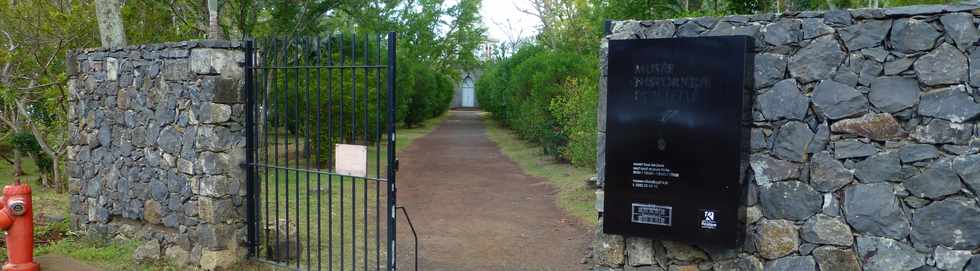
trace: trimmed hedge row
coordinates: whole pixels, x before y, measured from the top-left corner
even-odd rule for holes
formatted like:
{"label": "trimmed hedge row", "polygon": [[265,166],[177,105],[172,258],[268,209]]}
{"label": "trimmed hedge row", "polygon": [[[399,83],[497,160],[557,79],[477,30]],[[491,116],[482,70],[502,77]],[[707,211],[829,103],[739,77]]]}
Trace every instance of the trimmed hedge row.
{"label": "trimmed hedge row", "polygon": [[595,144],[597,85],[596,59],[584,57],[577,53],[546,49],[540,46],[529,45],[522,48],[512,56],[499,62],[491,64],[476,85],[477,95],[482,108],[492,113],[493,117],[514,130],[524,139],[541,145],[546,153],[581,166],[589,166],[595,163]]}
{"label": "trimmed hedge row", "polygon": [[416,126],[425,120],[439,116],[448,110],[452,101],[454,92],[452,78],[447,75],[437,72],[431,68],[414,62],[400,61],[399,68],[397,78],[397,115],[398,121],[409,127]]}
{"label": "trimmed hedge row", "polygon": [[[377,72],[363,73],[358,71],[356,80],[352,80],[351,72],[335,72],[323,70],[308,74],[298,75],[292,72],[278,72],[263,76],[273,90],[268,98],[269,114],[267,121],[271,129],[282,129],[282,133],[275,136],[284,139],[300,134],[309,150],[319,157],[319,161],[329,161],[333,156],[334,143],[370,144],[380,139],[374,136],[374,129],[380,129],[378,122],[387,119],[385,75]],[[406,127],[414,127],[426,120],[439,116],[449,109],[453,96],[453,81],[450,76],[437,71],[432,67],[405,59],[399,59],[395,85],[396,89],[395,122]],[[311,110],[319,110],[321,121],[310,117]],[[316,85],[325,91],[310,91],[310,87]],[[290,77],[293,81],[286,84],[285,77]]]}

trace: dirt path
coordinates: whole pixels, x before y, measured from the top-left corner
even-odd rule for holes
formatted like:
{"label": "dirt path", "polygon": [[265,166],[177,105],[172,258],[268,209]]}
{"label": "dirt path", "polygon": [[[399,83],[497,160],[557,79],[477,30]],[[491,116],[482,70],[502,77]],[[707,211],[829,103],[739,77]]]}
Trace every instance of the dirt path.
{"label": "dirt path", "polygon": [[[558,208],[554,196],[555,192],[544,179],[525,175],[515,163],[501,153],[495,143],[486,138],[484,125],[477,111],[453,111],[447,120],[428,135],[417,140],[399,155],[401,166],[398,175],[398,203],[407,207],[421,240],[421,270],[586,270],[587,266],[580,264],[591,235],[581,223]],[[412,270],[411,236],[404,219],[399,217],[399,270]]]}

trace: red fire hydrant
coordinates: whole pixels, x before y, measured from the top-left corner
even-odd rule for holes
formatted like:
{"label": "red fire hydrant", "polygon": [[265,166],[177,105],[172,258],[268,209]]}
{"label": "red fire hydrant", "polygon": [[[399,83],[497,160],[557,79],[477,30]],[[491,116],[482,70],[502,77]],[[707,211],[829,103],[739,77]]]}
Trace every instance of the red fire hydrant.
{"label": "red fire hydrant", "polygon": [[7,231],[5,240],[7,247],[8,261],[2,266],[2,271],[39,271],[40,267],[33,259],[33,220],[31,196],[31,188],[26,184],[21,184],[19,179],[12,185],[6,185],[3,189],[3,195],[0,199],[0,229]]}

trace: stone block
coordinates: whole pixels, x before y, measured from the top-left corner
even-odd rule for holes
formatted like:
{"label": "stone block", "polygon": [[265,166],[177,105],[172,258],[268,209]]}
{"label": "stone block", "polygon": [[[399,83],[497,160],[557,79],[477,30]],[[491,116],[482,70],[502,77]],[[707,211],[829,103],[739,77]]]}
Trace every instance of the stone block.
{"label": "stone block", "polygon": [[215,85],[213,101],[216,103],[231,104],[237,104],[244,103],[244,97],[241,86],[242,82],[239,78],[232,78],[220,77],[215,80]]}
{"label": "stone block", "polygon": [[162,205],[158,202],[153,200],[148,200],[144,202],[143,211],[143,220],[151,224],[161,224],[162,220],[163,213],[163,209]]}
{"label": "stone block", "polygon": [[874,183],[870,184],[860,184],[846,188],[844,192],[844,212],[847,223],[858,233],[901,239],[905,239],[910,230],[909,217],[899,204],[892,185],[887,183]]}
{"label": "stone block", "polygon": [[177,81],[184,80],[189,80],[192,76],[188,60],[184,59],[177,59],[175,60],[169,60],[165,61],[161,71],[165,80]]}
{"label": "stone block", "polygon": [[883,141],[902,137],[905,133],[896,120],[890,113],[882,113],[878,114],[872,113],[868,113],[861,117],[857,118],[846,119],[836,122],[830,127],[832,132],[852,134],[861,136],[878,141]]}
{"label": "stone block", "polygon": [[238,249],[230,249],[214,251],[205,249],[201,251],[200,266],[202,270],[210,271],[229,270],[245,258],[245,251]]}
{"label": "stone block", "polygon": [[760,256],[767,259],[776,259],[787,255],[796,251],[799,245],[798,232],[798,228],[792,222],[784,220],[764,220],[759,223],[757,232],[758,236],[755,242],[756,247],[759,251]]}
{"label": "stone block", "polygon": [[140,244],[133,253],[133,260],[138,263],[142,263],[155,261],[160,259],[161,253],[161,246],[159,240],[152,240],[144,242],[141,246]]}
{"label": "stone block", "polygon": [[242,78],[242,68],[238,63],[244,63],[244,51],[208,48],[197,48],[190,51],[190,68],[192,72],[203,75],[219,75],[224,78]]}
{"label": "stone block", "polygon": [[961,197],[950,197],[932,203],[915,211],[912,221],[912,231],[911,240],[916,244],[925,247],[931,247],[941,245],[952,249],[961,250],[974,249],[980,245],[980,207],[977,207],[975,199],[969,199]]}
{"label": "stone block", "polygon": [[797,181],[776,182],[768,187],[760,187],[759,198],[763,212],[767,218],[776,219],[803,220],[819,212],[823,203],[823,197],[809,185],[805,183]]}
{"label": "stone block", "polygon": [[596,265],[605,266],[622,266],[625,262],[625,245],[624,236],[618,235],[604,234],[600,224],[595,231],[595,238],[593,239],[592,246],[593,260]]}
{"label": "stone block", "polygon": [[646,266],[655,264],[654,260],[654,251],[653,246],[654,244],[652,240],[645,238],[631,237],[626,239],[626,241],[628,262],[630,266]]}
{"label": "stone block", "polygon": [[856,247],[858,254],[858,258],[862,260],[863,267],[865,271],[913,270],[925,264],[925,255],[920,254],[912,247],[902,242],[887,238],[877,237],[857,237]]}

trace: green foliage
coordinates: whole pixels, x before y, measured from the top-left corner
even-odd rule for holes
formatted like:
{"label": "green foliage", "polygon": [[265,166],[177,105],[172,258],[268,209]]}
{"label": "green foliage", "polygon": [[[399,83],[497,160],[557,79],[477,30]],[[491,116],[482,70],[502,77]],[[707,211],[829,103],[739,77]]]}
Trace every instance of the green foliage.
{"label": "green foliage", "polygon": [[184,10],[186,7],[184,1],[133,0],[127,1],[121,10],[121,15],[125,23],[124,28],[128,42],[131,44],[140,44],[155,43],[203,38],[203,31],[197,31],[192,22],[185,21],[185,18],[181,16],[175,16],[169,12],[160,12],[171,10],[171,3],[174,8]]}
{"label": "green foliage", "polygon": [[448,110],[453,97],[453,84],[451,78],[415,63],[400,64],[398,78],[399,102],[398,106],[399,120],[409,127],[415,126],[427,119],[436,117]]}
{"label": "green foliage", "polygon": [[[293,35],[330,36],[335,47],[330,56],[335,61],[349,56],[340,56],[337,44],[344,46],[344,52],[351,53],[350,33],[376,33],[397,32],[398,40],[396,47],[398,58],[396,81],[396,122],[413,127],[448,110],[453,96],[454,80],[458,79],[460,70],[475,67],[478,63],[473,52],[485,38],[479,14],[480,0],[445,1],[441,0],[391,0],[374,2],[364,1],[258,1],[252,4],[254,8],[244,16],[257,19],[240,21],[255,23],[249,28],[240,30],[251,36],[288,36]],[[366,124],[360,121],[356,127],[351,123],[337,124],[344,126],[322,127],[319,133],[320,145],[316,153],[322,157],[332,156],[333,143],[357,141],[372,142],[378,139],[349,135],[353,128],[377,127],[377,121],[388,117],[376,115],[387,113],[377,111],[378,94],[387,92],[384,84],[380,90],[375,82],[386,82],[385,75],[376,73],[358,73],[357,78],[364,81],[351,82],[351,75],[340,72],[321,73],[315,80],[321,84],[341,91],[319,97],[306,97],[302,79],[290,87],[282,83],[284,75],[272,74],[269,80],[285,92],[271,109],[282,117],[270,120],[274,126],[283,128],[284,132],[295,135],[306,135],[304,123],[306,111],[294,105],[317,104],[331,116],[348,116],[357,115],[359,120],[367,119]],[[285,65],[305,63],[304,57],[289,56],[296,59],[277,60]],[[359,96],[368,91],[367,97],[351,96],[350,88],[357,86]],[[345,64],[374,64],[359,59]],[[371,43],[370,52],[378,52],[377,44]],[[356,101],[359,107],[348,106]],[[358,52],[363,52],[364,47],[359,45]],[[316,54],[307,53],[306,58]],[[365,36],[359,36],[358,43]],[[345,130],[345,136],[338,133]]]}
{"label": "green foliage", "polygon": [[11,134],[13,135],[8,138],[8,143],[21,153],[28,154],[33,157],[38,168],[43,173],[51,173],[53,169],[53,162],[50,156],[43,152],[36,138],[31,133],[23,132]]}
{"label": "green foliage", "polygon": [[562,84],[566,91],[565,95],[558,96],[552,102],[549,109],[557,120],[564,134],[568,139],[567,144],[561,150],[560,156],[569,160],[573,165],[587,167],[594,165],[596,160],[597,120],[597,103],[598,95],[597,76],[594,72],[581,78],[573,78]]}
{"label": "green foliage", "polygon": [[51,243],[36,247],[36,254],[57,254],[67,256],[85,262],[90,263],[98,267],[107,270],[177,270],[172,264],[161,262],[137,265],[133,263],[132,256],[139,243],[133,240],[125,240],[107,239],[92,237],[69,237]]}
{"label": "green foliage", "polygon": [[[374,136],[379,121],[387,119],[387,90],[385,70],[345,69],[324,69],[299,70],[281,69],[259,70],[257,83],[270,92],[262,97],[262,103],[268,105],[267,123],[277,134],[275,140],[290,140],[288,144],[295,144],[300,140],[300,147],[313,152],[323,163],[332,157],[334,144],[339,143],[368,144],[378,141]],[[275,48],[264,52],[266,57],[264,65],[272,66],[353,65],[375,65],[385,57],[384,48],[379,48],[376,36],[356,35],[345,33],[321,38],[318,45],[315,39],[263,39],[259,41],[260,48]],[[453,94],[453,83],[450,77],[416,61],[407,56],[399,56],[396,80],[396,122],[413,127],[448,110]],[[351,50],[356,50],[358,57],[351,59]],[[331,51],[324,50],[328,41]],[[321,112],[313,116],[308,112]],[[365,51],[369,60],[365,61]]]}
{"label": "green foliage", "polygon": [[569,136],[576,133],[569,124],[578,120],[577,116],[557,107],[572,101],[583,103],[582,99],[595,101],[595,96],[589,97],[587,93],[567,90],[568,82],[577,76],[591,73],[596,65],[594,59],[583,58],[571,52],[545,50],[537,46],[529,46],[521,49],[512,57],[490,68],[477,83],[477,96],[482,107],[492,113],[494,117],[513,129],[523,138],[543,146],[545,152],[565,159],[584,161],[584,159],[570,157],[571,151],[567,150]]}
{"label": "green foliage", "polygon": [[31,154],[40,152],[41,148],[32,134],[25,132],[19,132],[21,133],[16,133],[9,137],[9,142],[15,149],[24,153],[29,153]]}
{"label": "green foliage", "polygon": [[512,55],[487,64],[483,75],[476,85],[478,99],[482,108],[492,113],[494,118],[515,131],[520,137],[538,144],[548,153],[579,166],[593,166],[596,158],[596,128],[598,85],[597,66],[600,41],[603,35],[605,20],[651,20],[684,17],[715,16],[734,14],[749,14],[787,10],[804,10],[867,7],[875,2],[884,7],[918,4],[950,3],[950,0],[697,0],[569,0],[565,1],[537,1],[538,15],[544,23],[534,43],[522,47]]}

